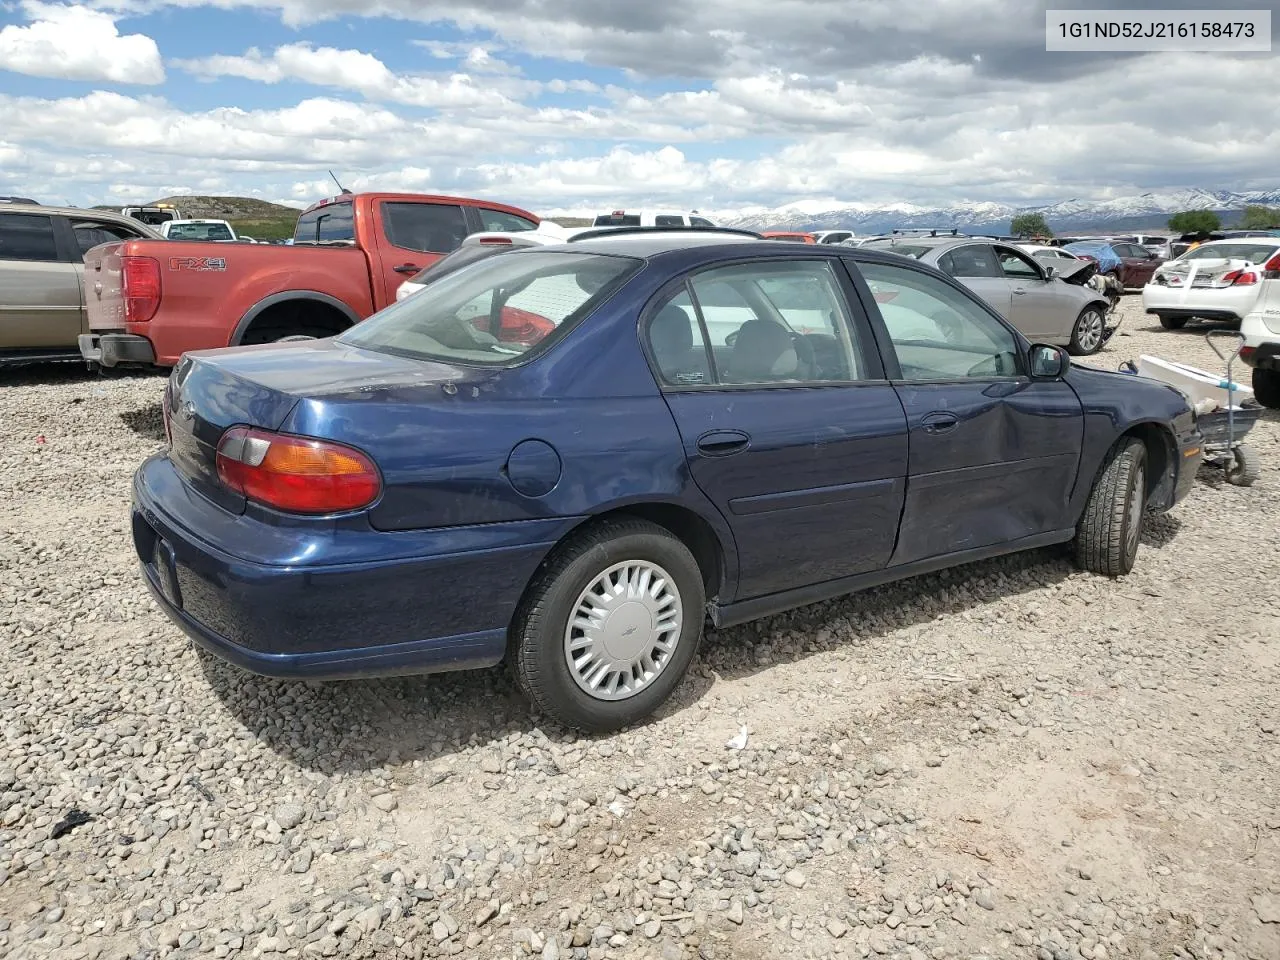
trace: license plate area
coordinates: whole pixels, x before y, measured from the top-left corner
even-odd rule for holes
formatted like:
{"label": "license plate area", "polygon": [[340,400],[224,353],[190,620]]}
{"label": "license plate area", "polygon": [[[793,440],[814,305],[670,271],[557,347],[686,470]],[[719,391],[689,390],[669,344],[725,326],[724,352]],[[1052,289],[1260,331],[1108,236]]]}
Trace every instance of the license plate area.
{"label": "license plate area", "polygon": [[146,520],[141,514],[135,514],[133,520],[133,532],[137,553],[147,573],[157,585],[163,597],[176,609],[182,609],[182,601],[176,573],[176,559],[172,547]]}

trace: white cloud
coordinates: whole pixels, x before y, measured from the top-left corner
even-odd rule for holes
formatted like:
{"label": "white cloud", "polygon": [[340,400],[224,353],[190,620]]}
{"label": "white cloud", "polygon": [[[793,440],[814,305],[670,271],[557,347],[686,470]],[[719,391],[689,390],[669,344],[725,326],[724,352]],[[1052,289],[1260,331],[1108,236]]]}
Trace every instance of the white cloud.
{"label": "white cloud", "polygon": [[31,76],[63,79],[155,85],[164,82],[165,73],[158,47],[152,38],[141,34],[121,35],[111,15],[79,6],[67,6],[26,0],[20,7],[30,23],[26,26],[9,25],[0,30],[0,68]]}
{"label": "white cloud", "polygon": [[[378,58],[358,50],[314,47],[304,41],[279,47],[267,55],[254,47],[241,56],[218,55],[199,59],[175,61],[176,65],[198,77],[213,79],[224,76],[236,76],[271,84],[287,80],[294,80],[315,85],[356,91],[369,98],[428,108],[505,107],[512,101],[491,83],[479,85],[466,73],[407,76],[395,74]],[[487,54],[477,48],[479,61],[488,69],[491,65]]]}

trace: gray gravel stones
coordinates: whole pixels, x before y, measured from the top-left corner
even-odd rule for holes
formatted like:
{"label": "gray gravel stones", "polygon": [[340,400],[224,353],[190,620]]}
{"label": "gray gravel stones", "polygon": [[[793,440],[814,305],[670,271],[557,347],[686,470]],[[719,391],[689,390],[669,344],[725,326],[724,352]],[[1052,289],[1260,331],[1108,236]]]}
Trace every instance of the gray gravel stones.
{"label": "gray gravel stones", "polygon": [[[260,958],[643,960],[763,956],[953,960],[968,958],[1274,960],[1280,953],[1280,803],[1273,781],[1280,758],[1274,692],[1280,682],[1280,557],[1259,544],[1260,532],[1280,528],[1280,423],[1268,415],[1250,437],[1264,457],[1264,478],[1248,491],[1224,486],[1207,473],[1174,516],[1148,521],[1137,568],[1118,582],[1082,575],[1051,550],[937,574],[708,635],[692,674],[657,721],[608,738],[584,738],[544,725],[501,671],[337,684],[282,683],[251,677],[200,655],[153,607],[134,570],[127,509],[131,469],[160,444],[157,377],[101,379],[50,371],[9,378],[0,397],[0,611],[0,955],[17,960]],[[1129,330],[1092,363],[1106,367],[1145,351],[1216,369],[1200,337],[1158,333],[1127,304]],[[53,826],[75,809],[91,819],[53,840]],[[745,725],[751,732],[741,750],[726,746]]]}

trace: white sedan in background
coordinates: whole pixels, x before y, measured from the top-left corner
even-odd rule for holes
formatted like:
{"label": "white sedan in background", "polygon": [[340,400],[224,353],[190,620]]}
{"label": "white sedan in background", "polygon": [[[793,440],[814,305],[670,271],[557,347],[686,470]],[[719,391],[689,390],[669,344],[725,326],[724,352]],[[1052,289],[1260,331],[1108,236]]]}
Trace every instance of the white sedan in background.
{"label": "white sedan in background", "polygon": [[1280,237],[1250,237],[1207,242],[1158,267],[1142,292],[1144,312],[1156,315],[1164,329],[1179,330],[1192,320],[1199,319],[1237,324],[1253,310],[1259,298],[1264,276],[1268,269],[1280,268]]}

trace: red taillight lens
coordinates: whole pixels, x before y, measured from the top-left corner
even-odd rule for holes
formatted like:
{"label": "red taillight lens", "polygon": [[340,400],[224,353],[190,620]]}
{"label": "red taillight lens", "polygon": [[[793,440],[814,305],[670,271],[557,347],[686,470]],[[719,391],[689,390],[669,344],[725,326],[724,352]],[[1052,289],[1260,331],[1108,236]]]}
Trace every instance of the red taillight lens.
{"label": "red taillight lens", "polygon": [[482,237],[479,242],[483,245],[511,245],[513,241],[509,238],[497,237]]}
{"label": "red taillight lens", "polygon": [[376,499],[381,489],[381,479],[373,462],[363,453],[347,446],[317,439],[281,434],[249,427],[234,427],[224,433],[219,443],[216,459],[218,475],[226,486],[252,500],[286,512],[312,514],[343,512],[366,507]]}
{"label": "red taillight lens", "polygon": [[1264,264],[1263,268],[1269,275],[1275,273],[1280,273],[1280,252],[1279,252]]}
{"label": "red taillight lens", "polygon": [[155,314],[159,307],[161,292],[160,263],[154,258],[137,256],[122,256],[121,261],[122,295],[126,322],[135,323],[149,321]]}
{"label": "red taillight lens", "polygon": [[1251,285],[1257,283],[1258,279],[1256,274],[1247,270],[1236,270],[1226,274],[1221,278],[1224,283],[1228,283],[1232,285]]}

